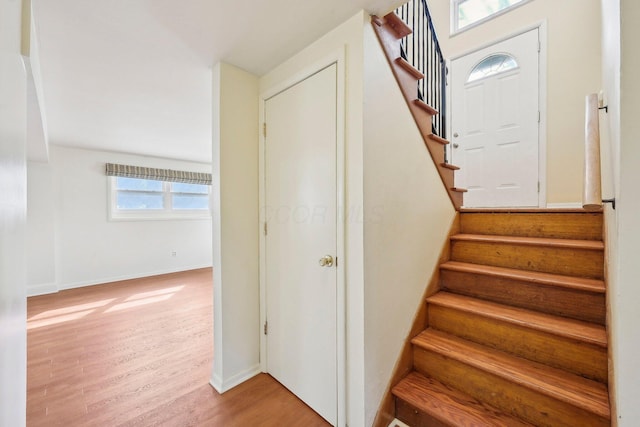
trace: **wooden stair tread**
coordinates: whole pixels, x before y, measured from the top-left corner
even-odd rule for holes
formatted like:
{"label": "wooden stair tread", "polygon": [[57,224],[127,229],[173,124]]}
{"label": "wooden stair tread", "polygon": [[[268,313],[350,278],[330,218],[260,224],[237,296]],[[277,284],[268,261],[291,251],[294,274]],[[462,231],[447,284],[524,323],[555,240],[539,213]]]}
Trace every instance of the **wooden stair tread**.
{"label": "wooden stair tread", "polygon": [[435,109],[423,101],[419,99],[414,99],[413,104],[424,110],[431,115],[436,115],[440,113]]}
{"label": "wooden stair tread", "polygon": [[506,380],[582,409],[605,419],[610,419],[609,399],[607,388],[604,384],[574,375],[562,370],[549,367],[545,365],[520,358],[440,332],[428,329],[411,340],[412,344],[427,351],[431,351],[502,378]]}
{"label": "wooden stair tread", "polygon": [[604,243],[601,241],[579,240],[532,237],[506,236],[469,234],[457,234],[450,237],[452,241],[463,241],[485,243],[496,243],[531,246],[543,246],[559,248],[585,249],[588,250],[604,250]]}
{"label": "wooden stair tread", "polygon": [[481,402],[465,393],[447,386],[440,382],[414,371],[409,374],[397,385],[392,390],[393,395],[442,422],[457,427],[488,425],[502,427],[531,427],[532,425],[510,415],[506,414],[491,406]]}
{"label": "wooden stair tread", "polygon": [[424,79],[425,75],[419,70],[416,68],[403,58],[399,57],[400,58],[396,58],[395,62],[404,69],[412,75],[418,80]]}
{"label": "wooden stair tread", "polygon": [[451,190],[455,192],[464,193],[468,191],[467,189],[463,188],[456,187],[452,187]]}
{"label": "wooden stair tread", "polygon": [[606,292],[604,281],[601,280],[539,272],[514,269],[453,261],[449,261],[440,265],[440,268],[452,271],[511,279],[521,281],[525,281],[541,285],[563,287],[565,288],[602,294]]}
{"label": "wooden stair tread", "polygon": [[441,144],[445,145],[449,144],[449,141],[435,134],[431,134],[427,137],[430,139]]}
{"label": "wooden stair tread", "polygon": [[429,304],[434,304],[482,316],[555,335],[595,345],[603,348],[607,348],[607,340],[606,329],[600,325],[519,308],[512,307],[475,298],[446,292],[439,292],[426,299]]}
{"label": "wooden stair tread", "polygon": [[444,163],[440,163],[440,167],[441,166],[448,169],[454,170],[458,170],[461,168],[457,166],[450,163],[446,163],[442,162]]}
{"label": "wooden stair tread", "polygon": [[376,25],[380,26],[387,25],[393,30],[395,34],[398,39],[405,37],[413,32],[409,26],[399,17],[394,13],[392,12],[384,16],[384,19],[380,19],[379,17],[375,16],[373,17],[373,21]]}
{"label": "wooden stair tread", "polygon": [[507,207],[501,208],[468,208],[460,207],[460,213],[578,213],[591,214],[599,212],[597,211],[587,211],[582,208],[519,208],[515,207],[511,208]]}

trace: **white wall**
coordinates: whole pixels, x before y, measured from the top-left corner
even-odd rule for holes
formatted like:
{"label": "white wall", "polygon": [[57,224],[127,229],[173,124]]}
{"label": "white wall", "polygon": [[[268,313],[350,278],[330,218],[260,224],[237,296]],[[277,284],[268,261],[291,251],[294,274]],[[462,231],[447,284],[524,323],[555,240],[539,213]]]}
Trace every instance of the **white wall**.
{"label": "white wall", "polygon": [[345,180],[346,184],[345,201],[347,211],[352,213],[346,217],[345,231],[347,326],[347,334],[346,423],[353,427],[365,425],[364,330],[363,228],[362,215],[364,205],[363,200],[363,120],[362,115],[363,97],[363,25],[368,25],[368,14],[359,13],[264,76],[260,78],[260,93],[264,94],[282,86],[283,82],[289,82],[316,63],[339,52],[345,52],[345,128],[338,131],[344,131],[345,138],[346,162]]}
{"label": "white wall", "polygon": [[258,177],[258,78],[242,70],[227,64],[219,63],[213,69],[213,168],[214,194],[213,246],[214,284],[214,357],[211,383],[219,392],[223,392],[260,372],[259,297],[259,270]]}
{"label": "white wall", "polygon": [[[104,169],[107,162],[202,172],[210,172],[209,164],[187,162],[123,154],[67,148],[51,145],[50,150],[50,163],[46,165],[31,164],[29,198],[32,202],[29,218],[29,255],[28,262],[31,294],[185,270],[211,266],[211,223],[210,219],[186,220],[130,221],[108,221],[107,178]],[[53,234],[55,265],[55,278],[52,284],[50,280],[51,230]],[[42,272],[31,272],[41,266],[45,267]],[[50,225],[52,215],[54,220],[53,231]],[[170,256],[173,251],[178,252],[176,257]],[[38,230],[47,231],[39,235]],[[51,184],[43,181],[49,178]]]}
{"label": "white wall", "polygon": [[364,200],[365,204],[364,255],[365,297],[365,342],[366,414],[365,425],[372,425],[378,408],[417,311],[424,302],[422,297],[438,262],[439,256],[455,215],[455,211],[372,29],[368,24],[365,28],[364,113]]}
{"label": "white wall", "polygon": [[535,0],[479,26],[454,36],[449,36],[450,0],[428,0],[429,5],[445,57],[453,58],[546,20],[547,26],[547,115],[547,202],[552,204],[581,202],[584,131],[584,97],[590,93],[596,93],[601,89],[600,4],[599,0]]}
{"label": "white wall", "polygon": [[56,277],[55,222],[53,178],[50,164],[30,161],[27,166],[27,204],[28,208],[27,215],[27,242],[28,257],[27,282],[29,295],[49,293],[57,291]]}
{"label": "white wall", "polygon": [[607,207],[607,244],[609,260],[608,267],[608,294],[610,309],[609,327],[613,360],[613,377],[611,382],[617,426],[635,426],[640,418],[640,408],[637,404],[637,397],[640,393],[640,366],[637,362],[640,358],[640,333],[638,329],[640,322],[640,289],[637,285],[639,274],[637,263],[638,243],[640,239],[640,229],[637,222],[640,200],[636,186],[640,179],[640,148],[638,144],[640,133],[637,123],[640,112],[640,85],[637,76],[640,71],[640,58],[636,44],[640,38],[640,4],[634,0],[602,0],[603,30],[603,78],[606,100],[609,106],[609,113],[603,122],[610,135],[611,162],[617,207],[615,211]]}
{"label": "white wall", "polygon": [[20,43],[21,1],[0,0],[0,425],[20,427],[26,425],[26,308],[24,238],[24,227],[26,220],[26,78],[24,66],[20,53]]}

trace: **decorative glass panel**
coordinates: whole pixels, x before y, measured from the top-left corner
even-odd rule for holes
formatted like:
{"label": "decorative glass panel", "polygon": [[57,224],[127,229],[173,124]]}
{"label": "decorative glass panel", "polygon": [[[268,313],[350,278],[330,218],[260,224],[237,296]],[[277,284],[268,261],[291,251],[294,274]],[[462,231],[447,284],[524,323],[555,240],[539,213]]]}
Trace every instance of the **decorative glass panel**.
{"label": "decorative glass panel", "polygon": [[484,59],[473,68],[467,80],[467,83],[508,71],[519,67],[514,57],[507,54],[495,54],[497,55],[492,55]]}

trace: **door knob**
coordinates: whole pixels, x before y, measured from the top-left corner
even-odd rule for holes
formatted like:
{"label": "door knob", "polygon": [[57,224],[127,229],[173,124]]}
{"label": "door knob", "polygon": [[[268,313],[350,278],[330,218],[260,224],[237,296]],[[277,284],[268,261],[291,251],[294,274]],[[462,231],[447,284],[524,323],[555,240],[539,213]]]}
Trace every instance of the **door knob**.
{"label": "door knob", "polygon": [[459,135],[456,131],[453,135],[455,138],[459,137]]}
{"label": "door knob", "polygon": [[459,146],[459,144],[457,143],[453,143],[453,148],[458,148]]}
{"label": "door knob", "polygon": [[323,267],[329,267],[333,266],[334,262],[334,260],[332,256],[330,255],[326,255],[319,260],[319,265]]}

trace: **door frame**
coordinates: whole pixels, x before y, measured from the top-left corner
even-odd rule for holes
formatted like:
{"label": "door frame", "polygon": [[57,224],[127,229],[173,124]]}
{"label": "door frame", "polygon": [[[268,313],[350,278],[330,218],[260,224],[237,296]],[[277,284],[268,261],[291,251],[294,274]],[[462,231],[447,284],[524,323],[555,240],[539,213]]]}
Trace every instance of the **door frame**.
{"label": "door frame", "polygon": [[337,277],[336,288],[336,329],[337,407],[337,426],[346,426],[346,297],[345,218],[345,138],[346,128],[345,124],[346,98],[345,86],[346,54],[344,47],[332,52],[323,58],[295,71],[277,83],[261,91],[259,98],[259,214],[259,254],[260,322],[259,328],[260,340],[260,370],[267,373],[267,339],[262,328],[267,320],[266,307],[266,241],[264,231],[266,208],[266,199],[265,136],[262,128],[266,118],[265,104],[267,100],[290,88],[333,64],[337,66],[336,85],[336,168],[337,244],[336,254],[337,260],[336,273]]}
{"label": "door frame", "polygon": [[[476,52],[493,46],[497,44],[533,30],[537,29],[539,37],[540,47],[538,59],[538,107],[540,112],[540,116],[538,130],[538,179],[539,183],[538,202],[538,208],[547,208],[547,158],[546,160],[547,151],[547,50],[548,41],[547,34],[547,20],[545,19],[537,23],[520,29],[500,38],[491,41],[457,55],[453,56],[447,60],[449,69],[451,69],[453,61]],[[451,84],[447,84],[447,96],[450,101],[447,104],[447,111],[448,117],[452,118],[452,88]],[[447,120],[447,135],[452,135],[452,119]],[[450,143],[446,148],[448,158],[452,160],[452,148]]]}

